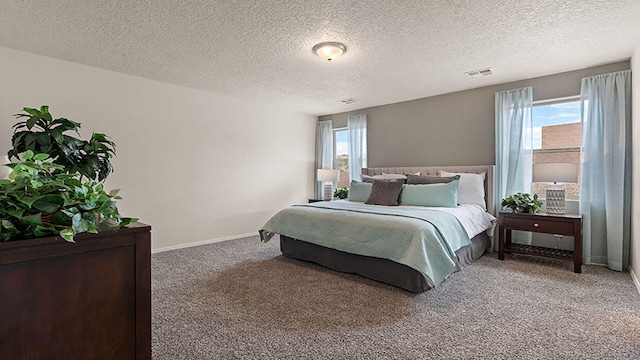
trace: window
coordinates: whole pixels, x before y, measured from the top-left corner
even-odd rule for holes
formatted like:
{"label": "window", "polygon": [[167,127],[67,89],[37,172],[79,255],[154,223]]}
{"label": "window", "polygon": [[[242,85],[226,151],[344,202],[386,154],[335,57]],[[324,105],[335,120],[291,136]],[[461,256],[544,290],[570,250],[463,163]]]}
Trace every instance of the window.
{"label": "window", "polygon": [[349,150],[348,131],[346,128],[339,128],[334,130],[334,152],[335,156],[334,163],[334,168],[340,170],[340,179],[335,188],[349,187],[349,169],[348,154]]}
{"label": "window", "polygon": [[[572,97],[547,101],[534,102],[532,111],[533,143],[533,164],[550,163],[572,163],[580,165],[581,120],[580,103],[579,97]],[[567,199],[578,199],[580,191],[579,184],[563,184]],[[548,183],[533,183],[533,192],[544,198]]]}

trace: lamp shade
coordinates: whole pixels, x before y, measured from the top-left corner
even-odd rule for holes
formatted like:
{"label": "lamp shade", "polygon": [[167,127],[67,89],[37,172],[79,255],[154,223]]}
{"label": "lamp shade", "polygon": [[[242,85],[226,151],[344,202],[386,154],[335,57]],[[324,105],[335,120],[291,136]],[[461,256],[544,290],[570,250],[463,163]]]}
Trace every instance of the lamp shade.
{"label": "lamp shade", "polygon": [[327,169],[318,169],[317,172],[317,181],[321,181],[336,182],[339,180],[340,174],[339,170]]}
{"label": "lamp shade", "polygon": [[578,165],[573,163],[545,163],[541,164],[534,164],[533,169],[533,182],[543,182],[578,183]]}

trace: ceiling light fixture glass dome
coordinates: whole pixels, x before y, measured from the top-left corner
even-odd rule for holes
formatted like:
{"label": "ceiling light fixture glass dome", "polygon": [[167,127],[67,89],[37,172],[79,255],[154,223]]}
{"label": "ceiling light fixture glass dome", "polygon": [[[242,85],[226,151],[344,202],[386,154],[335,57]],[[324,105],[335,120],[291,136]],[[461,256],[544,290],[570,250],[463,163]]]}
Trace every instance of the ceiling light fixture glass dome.
{"label": "ceiling light fixture glass dome", "polygon": [[344,44],[337,42],[323,42],[315,45],[312,49],[313,52],[321,58],[330,62],[331,61],[340,56],[346,51],[346,47]]}

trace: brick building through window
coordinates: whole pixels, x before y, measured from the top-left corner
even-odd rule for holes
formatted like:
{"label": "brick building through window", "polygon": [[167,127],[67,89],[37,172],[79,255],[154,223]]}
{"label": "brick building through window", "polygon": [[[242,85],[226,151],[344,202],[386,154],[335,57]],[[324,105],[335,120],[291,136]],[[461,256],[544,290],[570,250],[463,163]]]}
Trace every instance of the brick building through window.
{"label": "brick building through window", "polygon": [[[540,109],[545,113],[547,121],[554,117],[556,124],[539,126],[539,134],[540,138],[537,146],[534,146],[533,159],[533,164],[550,163],[572,163],[580,166],[580,153],[581,127],[579,115],[579,101],[571,101],[573,102],[540,106],[548,109]],[[578,199],[580,190],[579,183],[575,184],[562,184],[565,188],[567,198]],[[550,184],[542,183],[533,183],[533,192],[539,196],[544,197],[546,188]],[[534,128],[536,125],[536,109],[534,106]],[[538,120],[539,123],[545,120]],[[558,124],[556,122],[566,122]]]}

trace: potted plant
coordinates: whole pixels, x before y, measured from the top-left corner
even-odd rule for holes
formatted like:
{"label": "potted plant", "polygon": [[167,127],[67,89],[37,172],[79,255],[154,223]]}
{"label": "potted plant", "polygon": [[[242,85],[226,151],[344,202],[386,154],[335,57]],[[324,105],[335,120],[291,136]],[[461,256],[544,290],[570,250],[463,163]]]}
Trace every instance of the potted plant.
{"label": "potted plant", "polygon": [[60,172],[73,173],[77,172],[86,178],[103,182],[113,170],[110,160],[115,154],[115,144],[103,133],[93,133],[90,140],[86,141],[68,134],[74,132],[79,135],[80,123],[63,118],[53,119],[48,106],[44,105],[39,109],[23,107],[24,113],[14,115],[20,119],[26,119],[13,125],[12,147],[8,153],[9,159],[19,159],[19,155],[30,149],[34,154],[45,153],[56,163],[64,167],[54,171]]}
{"label": "potted plant", "polygon": [[30,149],[20,155],[23,161],[7,165],[12,169],[8,179],[0,179],[0,241],[16,240],[58,235],[67,241],[73,242],[74,236],[84,232],[97,233],[100,228],[106,228],[110,225],[125,226],[137,219],[120,217],[115,201],[119,198],[117,189],[105,193],[103,185],[93,180],[80,181],[82,177],[78,172],[68,173],[63,166],[54,163],[47,153],[35,154]]}
{"label": "potted plant", "polygon": [[339,188],[334,191],[334,198],[342,199],[346,199],[348,196],[348,188]]}
{"label": "potted plant", "polygon": [[511,209],[512,213],[535,213],[539,212],[542,205],[542,201],[538,200],[538,196],[534,194],[533,196],[527,193],[517,192],[519,193],[513,194],[502,200],[501,206]]}
{"label": "potted plant", "polygon": [[97,233],[100,228],[104,229],[109,226],[124,227],[138,219],[120,217],[115,201],[119,199],[118,190],[105,191],[102,183],[112,171],[110,160],[115,154],[115,145],[106,135],[94,133],[88,142],[67,134],[71,131],[78,133],[81,124],[63,118],[53,119],[46,105],[38,109],[24,108],[25,113],[16,114],[16,118],[27,118],[15,124],[12,140],[13,147],[8,153],[9,157],[22,160],[8,165],[12,170],[9,179],[0,180],[0,241],[16,240],[58,235],[67,241],[73,242],[74,236],[84,232]]}

